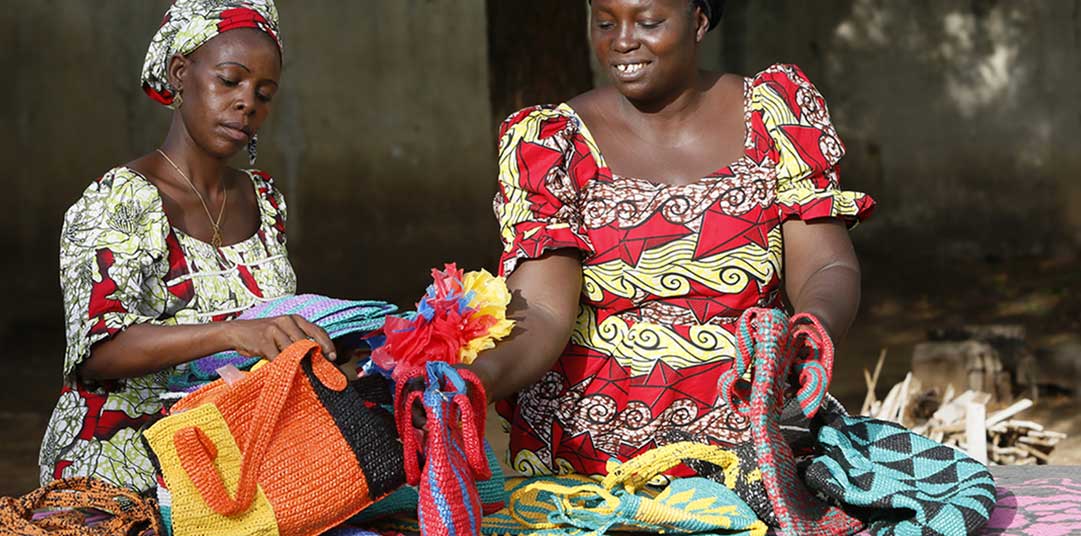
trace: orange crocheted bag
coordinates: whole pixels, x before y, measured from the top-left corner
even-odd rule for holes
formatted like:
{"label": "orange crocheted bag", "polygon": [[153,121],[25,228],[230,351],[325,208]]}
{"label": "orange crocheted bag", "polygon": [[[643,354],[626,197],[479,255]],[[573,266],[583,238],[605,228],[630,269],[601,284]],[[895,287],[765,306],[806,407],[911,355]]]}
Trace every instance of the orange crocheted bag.
{"label": "orange crocheted bag", "polygon": [[180,400],[170,414],[144,433],[159,462],[172,499],[171,512],[173,534],[263,534],[300,535],[319,534],[343,522],[404,483],[402,447],[389,413],[362,397],[359,392],[350,387],[344,375],[324,358],[316,342],[300,341],[285,349],[277,358],[230,385],[220,379]]}

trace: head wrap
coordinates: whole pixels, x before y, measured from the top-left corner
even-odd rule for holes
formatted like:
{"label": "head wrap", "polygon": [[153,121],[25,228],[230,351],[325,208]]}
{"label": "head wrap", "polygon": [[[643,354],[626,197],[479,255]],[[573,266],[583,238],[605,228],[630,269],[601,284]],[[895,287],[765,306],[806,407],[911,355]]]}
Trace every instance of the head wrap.
{"label": "head wrap", "polygon": [[693,6],[697,6],[701,8],[706,15],[709,22],[709,31],[715,28],[722,18],[725,4],[725,0],[691,0]]}
{"label": "head wrap", "polygon": [[176,90],[168,83],[167,72],[169,60],[176,54],[189,55],[212,38],[226,31],[243,28],[255,28],[271,36],[281,51],[282,47],[278,25],[278,14],[273,0],[177,0],[166,13],[161,26],[151,41],[144,64],[141,77],[143,90],[154,100],[164,105],[173,107]]}

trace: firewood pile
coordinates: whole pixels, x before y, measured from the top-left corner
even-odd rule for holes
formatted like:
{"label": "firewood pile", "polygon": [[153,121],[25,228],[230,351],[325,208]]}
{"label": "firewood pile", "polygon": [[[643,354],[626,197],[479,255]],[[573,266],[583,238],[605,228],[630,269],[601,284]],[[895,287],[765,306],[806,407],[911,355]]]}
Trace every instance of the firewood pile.
{"label": "firewood pile", "polygon": [[936,441],[959,448],[982,462],[1001,465],[1020,465],[1047,464],[1055,445],[1067,435],[1046,429],[1039,423],[1019,418],[1021,413],[1033,406],[1032,399],[1021,398],[1008,405],[994,399],[991,393],[969,389],[957,395],[953,385],[925,388],[922,381],[909,372],[903,381],[893,386],[881,401],[874,394],[885,357],[883,351],[873,373],[864,369],[867,394],[859,414],[898,423]]}

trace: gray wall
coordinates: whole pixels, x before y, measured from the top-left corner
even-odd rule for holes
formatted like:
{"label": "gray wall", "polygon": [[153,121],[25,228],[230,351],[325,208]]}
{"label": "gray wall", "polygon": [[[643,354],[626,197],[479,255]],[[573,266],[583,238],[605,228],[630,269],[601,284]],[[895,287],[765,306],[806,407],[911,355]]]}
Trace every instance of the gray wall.
{"label": "gray wall", "polygon": [[855,233],[862,254],[894,259],[926,257],[936,259],[1058,254],[1081,247],[1081,89],[1081,0],[745,0],[732,3],[731,16],[725,23],[725,63],[743,72],[754,72],[776,61],[799,63],[827,97],[833,117],[850,151],[843,164],[842,183],[873,193],[882,205],[873,223]]}

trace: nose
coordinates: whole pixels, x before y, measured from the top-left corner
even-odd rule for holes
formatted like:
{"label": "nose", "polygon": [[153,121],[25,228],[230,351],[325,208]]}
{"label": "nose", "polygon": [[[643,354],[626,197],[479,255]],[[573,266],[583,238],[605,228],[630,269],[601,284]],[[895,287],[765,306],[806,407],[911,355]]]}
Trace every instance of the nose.
{"label": "nose", "polygon": [[256,98],[254,92],[242,92],[240,96],[234,104],[235,109],[247,115],[254,113],[255,109],[255,100]]}
{"label": "nose", "polygon": [[618,32],[612,44],[613,50],[620,53],[625,53],[633,51],[640,45],[635,30],[635,26],[632,22],[631,24],[621,23],[618,28]]}

